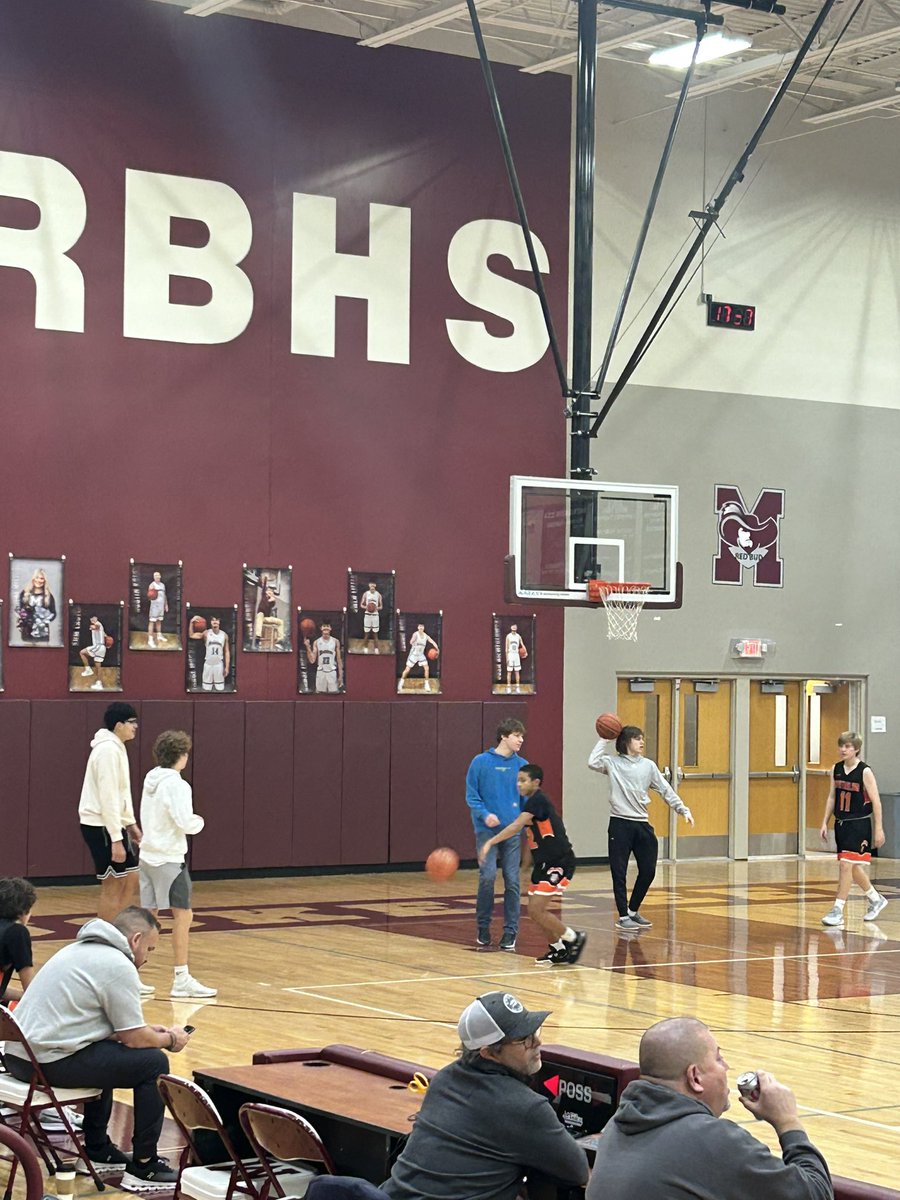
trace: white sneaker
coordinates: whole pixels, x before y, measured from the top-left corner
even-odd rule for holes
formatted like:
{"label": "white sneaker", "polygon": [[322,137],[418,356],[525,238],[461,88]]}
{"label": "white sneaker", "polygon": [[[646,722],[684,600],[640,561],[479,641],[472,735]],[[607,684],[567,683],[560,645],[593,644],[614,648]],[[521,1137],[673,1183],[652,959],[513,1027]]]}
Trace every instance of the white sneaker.
{"label": "white sneaker", "polygon": [[147,643],[149,648],[155,648],[156,646],[156,641],[152,638],[148,638],[148,643]]}
{"label": "white sneaker", "polygon": [[[64,1125],[58,1113],[52,1109],[46,1109],[39,1114],[39,1121],[42,1127],[53,1130],[64,1130]],[[83,1125],[83,1114],[68,1106],[64,1106],[63,1110],[71,1126],[76,1129],[81,1129]]]}
{"label": "white sneaker", "polygon": [[94,674],[93,669],[85,666],[81,673],[81,677],[88,677]]}
{"label": "white sneaker", "polygon": [[424,691],[429,692],[431,691],[430,682],[426,682],[424,685]]}
{"label": "white sneaker", "polygon": [[832,909],[821,918],[822,924],[829,926],[838,926],[843,924],[844,918],[843,909],[835,905]]}
{"label": "white sneaker", "polygon": [[210,998],[217,995],[217,989],[204,986],[190,975],[175,978],[170,994],[172,999],[191,998]]}
{"label": "white sneaker", "polygon": [[867,910],[863,917],[863,921],[874,921],[887,905],[888,901],[883,895],[879,894],[875,900],[868,902]]}
{"label": "white sneaker", "polygon": [[164,644],[168,642],[168,638],[161,634],[159,634],[157,639],[160,644]]}
{"label": "white sneaker", "polygon": [[155,987],[152,985],[139,982],[139,993],[142,998],[148,998],[155,994]]}
{"label": "white sneaker", "polygon": [[104,686],[99,678],[93,685],[92,683],[90,690],[104,690]]}

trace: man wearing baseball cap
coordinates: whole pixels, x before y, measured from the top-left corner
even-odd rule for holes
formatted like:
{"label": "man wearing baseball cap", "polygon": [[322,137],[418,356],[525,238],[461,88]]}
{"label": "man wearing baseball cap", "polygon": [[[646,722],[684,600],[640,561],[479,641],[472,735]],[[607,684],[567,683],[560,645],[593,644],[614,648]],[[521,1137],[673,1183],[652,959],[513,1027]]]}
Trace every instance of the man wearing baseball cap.
{"label": "man wearing baseball cap", "polygon": [[540,1029],[550,1012],[529,1012],[513,994],[494,990],[479,997],[464,1010],[457,1025],[462,1047],[457,1060],[438,1072],[432,1080],[409,1139],[382,1190],[394,1200],[428,1197],[434,1200],[515,1200],[526,1175],[540,1174],[571,1186],[585,1186],[589,1173],[586,1155],[558,1120],[549,1102],[529,1087],[529,1079],[541,1069]]}

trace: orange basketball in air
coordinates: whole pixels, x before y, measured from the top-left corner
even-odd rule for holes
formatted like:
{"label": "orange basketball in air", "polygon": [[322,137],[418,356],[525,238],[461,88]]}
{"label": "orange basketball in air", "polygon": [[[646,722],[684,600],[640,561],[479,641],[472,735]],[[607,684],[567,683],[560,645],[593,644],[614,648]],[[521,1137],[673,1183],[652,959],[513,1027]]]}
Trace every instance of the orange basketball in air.
{"label": "orange basketball in air", "polygon": [[300,620],[300,632],[303,639],[312,639],[316,633],[316,622],[312,619],[307,617]]}
{"label": "orange basketball in air", "polygon": [[201,616],[194,616],[191,620],[191,626],[193,631],[197,633],[205,632],[207,625],[205,618]]}
{"label": "orange basketball in air", "polygon": [[622,723],[615,714],[606,712],[599,715],[595,724],[597,733],[601,738],[610,739],[617,738],[623,727]]}
{"label": "orange basketball in air", "polygon": [[427,658],[432,661],[436,660],[439,656],[439,650],[435,647],[430,647],[427,651]]}
{"label": "orange basketball in air", "polygon": [[449,880],[456,872],[459,866],[459,855],[450,847],[441,847],[432,851],[426,860],[425,869],[432,879],[441,882]]}

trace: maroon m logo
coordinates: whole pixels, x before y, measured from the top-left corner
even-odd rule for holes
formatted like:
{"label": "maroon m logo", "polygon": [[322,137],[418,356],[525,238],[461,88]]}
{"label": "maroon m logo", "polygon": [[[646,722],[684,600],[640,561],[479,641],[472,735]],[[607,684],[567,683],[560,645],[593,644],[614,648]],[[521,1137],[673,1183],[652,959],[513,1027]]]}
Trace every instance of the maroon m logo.
{"label": "maroon m logo", "polygon": [[778,587],[783,586],[783,562],[779,554],[780,521],[784,511],[784,491],[767,489],[761,491],[752,509],[748,509],[739,487],[718,484],[715,491],[715,503],[718,520],[718,547],[713,562],[713,583],[742,585],[744,569],[753,569],[755,586]]}

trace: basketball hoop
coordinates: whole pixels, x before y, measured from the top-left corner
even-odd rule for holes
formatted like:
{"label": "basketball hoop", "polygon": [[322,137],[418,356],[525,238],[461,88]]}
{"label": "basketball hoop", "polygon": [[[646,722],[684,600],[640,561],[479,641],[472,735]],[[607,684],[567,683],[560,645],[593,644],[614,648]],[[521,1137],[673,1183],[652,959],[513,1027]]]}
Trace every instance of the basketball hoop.
{"label": "basketball hoop", "polygon": [[637,641],[637,623],[651,585],[645,582],[617,582],[601,580],[589,580],[587,586],[589,602],[597,602],[602,601],[608,618],[608,639]]}

